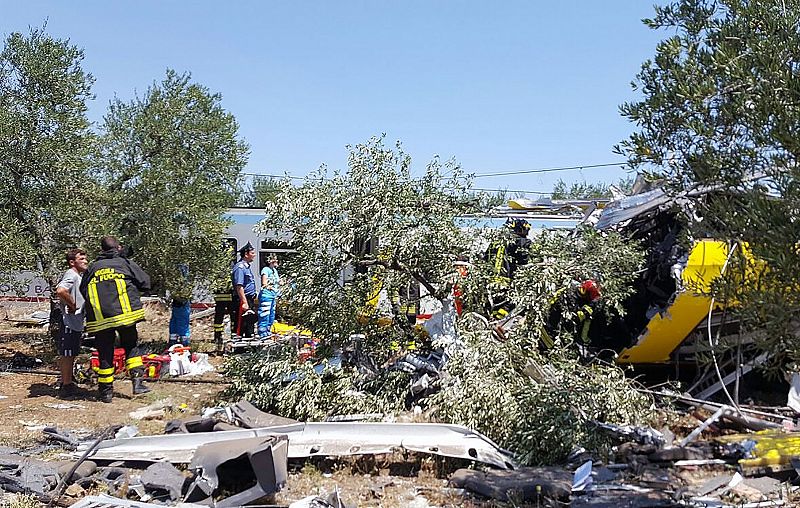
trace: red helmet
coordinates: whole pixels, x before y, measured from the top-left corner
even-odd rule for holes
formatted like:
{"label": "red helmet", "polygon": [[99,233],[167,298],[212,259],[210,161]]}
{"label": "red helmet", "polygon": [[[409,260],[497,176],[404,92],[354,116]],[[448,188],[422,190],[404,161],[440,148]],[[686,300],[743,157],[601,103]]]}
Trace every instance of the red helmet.
{"label": "red helmet", "polygon": [[601,294],[600,288],[596,281],[589,279],[581,283],[579,287],[579,294],[583,297],[587,299],[592,302],[600,298]]}

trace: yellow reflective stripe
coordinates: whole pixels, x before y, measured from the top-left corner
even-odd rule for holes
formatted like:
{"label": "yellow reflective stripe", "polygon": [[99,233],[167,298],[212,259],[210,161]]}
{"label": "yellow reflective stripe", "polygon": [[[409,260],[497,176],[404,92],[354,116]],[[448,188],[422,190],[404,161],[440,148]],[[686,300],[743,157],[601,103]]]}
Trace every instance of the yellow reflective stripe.
{"label": "yellow reflective stripe", "polygon": [[581,332],[581,339],[585,344],[589,344],[589,339],[588,335],[591,323],[591,321],[590,320],[586,320],[583,324]]}
{"label": "yellow reflective stripe", "polygon": [[124,279],[115,279],[116,284],[118,292],[121,310],[123,314],[132,312],[130,301],[127,292],[127,287],[126,283]]}
{"label": "yellow reflective stripe", "polygon": [[93,281],[88,284],[88,294],[92,307],[94,311],[95,318],[98,320],[103,320],[103,316],[97,291],[97,282]]}
{"label": "yellow reflective stripe", "polygon": [[110,368],[101,369],[103,368],[97,368],[96,370],[98,374],[99,375],[104,376],[111,375],[115,372],[113,367],[108,367]]}
{"label": "yellow reflective stripe", "polygon": [[541,339],[542,341],[548,349],[552,349],[554,346],[554,342],[553,340],[547,331],[543,328],[542,327],[541,334]]}
{"label": "yellow reflective stripe", "polygon": [[224,301],[232,301],[232,298],[230,294],[215,294],[214,297],[215,301],[221,302]]}
{"label": "yellow reflective stripe", "polygon": [[495,256],[495,261],[494,265],[495,273],[500,274],[502,270],[505,253],[505,246],[499,246]]}
{"label": "yellow reflective stripe", "polygon": [[122,326],[128,326],[134,324],[139,321],[144,320],[144,309],[140,309],[127,314],[123,314],[103,319],[91,321],[87,321],[86,326],[86,332],[96,332],[111,328]]}
{"label": "yellow reflective stripe", "polygon": [[115,377],[111,376],[106,376],[108,377],[98,377],[98,383],[103,384],[109,384],[113,383]]}
{"label": "yellow reflective stripe", "polygon": [[216,331],[224,331],[224,324],[214,324],[213,326],[213,330]]}
{"label": "yellow reflective stripe", "polygon": [[127,369],[131,369],[143,366],[143,362],[141,356],[135,356],[137,357],[132,357],[127,360],[126,363],[126,367]]}

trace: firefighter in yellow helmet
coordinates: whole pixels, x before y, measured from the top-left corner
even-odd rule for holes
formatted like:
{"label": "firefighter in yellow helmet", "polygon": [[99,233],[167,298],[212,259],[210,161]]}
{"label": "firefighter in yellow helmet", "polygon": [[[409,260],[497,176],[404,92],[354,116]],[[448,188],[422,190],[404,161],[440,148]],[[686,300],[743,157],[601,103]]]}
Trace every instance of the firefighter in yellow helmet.
{"label": "firefighter in yellow helmet", "polygon": [[489,287],[490,302],[487,309],[492,317],[496,319],[504,319],[514,309],[514,305],[508,298],[508,290],[517,268],[529,262],[531,240],[527,237],[531,227],[527,220],[508,218],[504,227],[511,237],[500,238],[491,244],[483,258],[493,265],[493,277]]}
{"label": "firefighter in yellow helmet", "polygon": [[121,346],[125,350],[127,370],[132,380],[134,396],[151,391],[143,382],[144,370],[142,359],[136,350],[138,339],[136,323],[145,319],[139,292],[150,290],[150,278],[134,261],[127,259],[118,240],[113,235],[101,238],[101,254],[88,268],[82,279],[80,290],[86,302],[86,331],[95,337],[95,342],[99,357],[98,384],[99,400],[106,403],[112,402],[114,374],[113,359],[116,335],[119,334]]}

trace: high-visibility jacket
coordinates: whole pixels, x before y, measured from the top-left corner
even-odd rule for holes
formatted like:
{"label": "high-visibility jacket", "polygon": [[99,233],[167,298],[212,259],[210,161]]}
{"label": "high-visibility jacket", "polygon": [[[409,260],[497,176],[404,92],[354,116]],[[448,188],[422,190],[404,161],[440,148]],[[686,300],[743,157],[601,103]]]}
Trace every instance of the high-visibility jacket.
{"label": "high-visibility jacket", "polygon": [[492,243],[489,249],[484,255],[484,259],[492,263],[493,267],[494,276],[492,281],[501,286],[507,286],[513,278],[517,268],[527,264],[529,261],[531,240],[525,237],[516,236],[509,241],[502,238]]}
{"label": "high-visibility jacket", "polygon": [[[590,343],[589,332],[594,311],[594,306],[584,298],[576,291],[560,288],[550,299],[550,309],[547,321],[542,329],[542,341],[548,349],[554,347],[554,340],[561,330],[571,333],[574,339],[580,340],[585,346]],[[575,315],[574,319],[566,322],[563,317],[565,310]]]}
{"label": "high-visibility jacket", "polygon": [[134,262],[122,256],[116,251],[104,251],[88,268],[83,277],[80,289],[86,302],[86,331],[90,333],[117,327],[132,325],[144,319],[144,312],[140,298],[140,291],[150,290],[150,277]]}

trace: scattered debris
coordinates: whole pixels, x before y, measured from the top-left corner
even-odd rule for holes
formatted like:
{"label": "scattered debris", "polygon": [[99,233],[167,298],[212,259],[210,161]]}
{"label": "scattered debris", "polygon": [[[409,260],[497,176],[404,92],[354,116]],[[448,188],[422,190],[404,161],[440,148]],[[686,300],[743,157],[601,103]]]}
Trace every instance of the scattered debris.
{"label": "scattered debris", "polygon": [[[265,437],[247,438],[217,443],[208,443],[199,447],[189,467],[199,473],[189,488],[185,499],[190,502],[204,501],[221,491],[237,492],[222,500],[217,500],[215,506],[222,508],[241,506],[276,492],[285,485],[288,477],[287,466],[288,441],[285,434]],[[235,487],[245,485],[244,489]]]}
{"label": "scattered debris", "polygon": [[43,406],[55,409],[82,409],[80,410],[87,409],[85,405],[73,403],[44,403]]}
{"label": "scattered debris", "polygon": [[145,489],[156,492],[155,497],[162,497],[157,495],[159,491],[163,491],[167,493],[172,501],[176,501],[180,499],[187,479],[182,472],[169,463],[161,462],[157,462],[147,467],[140,477],[140,482]]}
{"label": "scattered debris", "polygon": [[451,476],[449,481],[451,485],[462,488],[489,498],[503,501],[542,502],[547,498],[562,500],[568,500],[571,494],[573,477],[572,473],[560,468],[530,468],[526,467],[511,471],[483,471],[464,469],[460,469]]}
{"label": "scattered debris", "polygon": [[140,420],[159,419],[164,417],[167,410],[170,410],[175,406],[171,398],[167,398],[156,401],[149,405],[138,409],[129,413],[129,417],[136,420]]}
{"label": "scattered debris", "polygon": [[26,316],[19,318],[15,318],[5,317],[6,320],[14,323],[19,326],[43,326],[49,324],[50,318],[50,312],[42,310],[37,310]]}
{"label": "scattered debris", "polygon": [[95,460],[125,460],[156,461],[165,460],[175,463],[191,463],[200,446],[210,443],[218,443],[252,437],[262,437],[284,435],[288,438],[288,458],[297,458],[319,456],[340,456],[389,453],[395,450],[405,450],[473,460],[506,469],[514,469],[516,465],[514,458],[483,435],[458,425],[422,423],[307,422],[288,425],[235,431],[136,437],[128,439],[103,441],[90,455]]}

